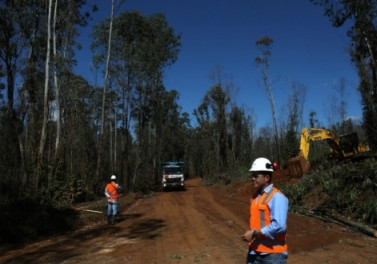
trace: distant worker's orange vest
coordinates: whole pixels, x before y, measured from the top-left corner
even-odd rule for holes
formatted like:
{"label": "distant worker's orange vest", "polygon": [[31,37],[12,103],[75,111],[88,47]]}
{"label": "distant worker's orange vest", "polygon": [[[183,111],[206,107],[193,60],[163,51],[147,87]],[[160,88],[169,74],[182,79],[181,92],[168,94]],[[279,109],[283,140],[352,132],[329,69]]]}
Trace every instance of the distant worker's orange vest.
{"label": "distant worker's orange vest", "polygon": [[[259,230],[264,227],[270,225],[270,209],[268,203],[273,196],[276,192],[280,192],[277,188],[273,187],[268,193],[263,193],[257,200],[255,195],[251,200],[250,213],[250,228]],[[267,253],[281,253],[287,251],[286,234],[282,234],[272,239],[264,236],[260,237],[249,243],[249,247],[256,252]]]}
{"label": "distant worker's orange vest", "polygon": [[119,199],[117,187],[116,189],[116,183],[110,182],[112,183],[107,184],[106,189],[107,187],[107,192],[109,193],[110,197],[109,196],[108,201],[117,201]]}

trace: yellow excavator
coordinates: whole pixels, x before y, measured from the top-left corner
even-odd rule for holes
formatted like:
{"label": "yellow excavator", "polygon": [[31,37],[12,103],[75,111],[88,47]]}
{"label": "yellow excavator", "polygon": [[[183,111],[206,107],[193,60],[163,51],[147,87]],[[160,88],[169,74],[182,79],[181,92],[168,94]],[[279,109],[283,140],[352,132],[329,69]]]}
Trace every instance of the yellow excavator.
{"label": "yellow excavator", "polygon": [[310,164],[308,159],[310,147],[312,141],[326,140],[330,147],[331,156],[340,160],[353,157],[358,154],[368,151],[370,149],[364,143],[359,141],[357,133],[355,132],[339,136],[339,137],[333,132],[331,130],[318,128],[303,128],[301,133],[300,144],[300,151],[298,156],[288,160],[288,169],[291,176],[296,177],[301,177],[310,170]]}

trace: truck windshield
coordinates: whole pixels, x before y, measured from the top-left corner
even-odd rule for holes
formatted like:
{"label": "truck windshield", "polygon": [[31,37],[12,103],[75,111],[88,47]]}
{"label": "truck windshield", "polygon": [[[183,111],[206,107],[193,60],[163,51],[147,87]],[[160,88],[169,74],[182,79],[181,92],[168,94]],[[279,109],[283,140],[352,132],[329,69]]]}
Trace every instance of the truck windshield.
{"label": "truck windshield", "polygon": [[163,169],[163,173],[166,174],[182,174],[182,168],[178,167],[166,167],[164,168]]}

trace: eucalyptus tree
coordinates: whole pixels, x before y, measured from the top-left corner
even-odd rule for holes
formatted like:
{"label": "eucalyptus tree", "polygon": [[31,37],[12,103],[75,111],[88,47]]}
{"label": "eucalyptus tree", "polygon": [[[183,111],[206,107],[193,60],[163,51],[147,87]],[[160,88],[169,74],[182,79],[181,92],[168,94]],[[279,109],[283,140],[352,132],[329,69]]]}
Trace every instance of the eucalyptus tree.
{"label": "eucalyptus tree", "polygon": [[228,145],[228,131],[227,127],[228,125],[227,119],[228,115],[227,111],[227,107],[230,101],[228,95],[222,88],[220,84],[218,84],[211,87],[204,96],[202,102],[198,108],[194,110],[194,114],[196,117],[199,125],[196,136],[197,138],[197,146],[198,156],[202,157],[198,166],[204,168],[200,172],[200,174],[210,178],[216,173],[223,169],[229,168]]}
{"label": "eucalyptus tree", "polygon": [[204,100],[208,101],[208,103],[211,108],[215,123],[215,136],[217,140],[218,158],[217,157],[218,163],[220,168],[225,168],[229,166],[228,161],[227,151],[228,147],[227,136],[227,106],[230,101],[229,97],[226,92],[224,92],[220,85],[214,85],[210,90],[208,94],[206,95]]}
{"label": "eucalyptus tree", "polygon": [[261,156],[271,157],[272,160],[276,160],[277,155],[276,154],[276,150],[273,145],[274,133],[274,129],[267,125],[263,127],[258,129],[258,133],[257,133],[253,142],[253,150],[251,160]]}
{"label": "eucalyptus tree", "polygon": [[0,57],[1,63],[6,74],[5,73],[6,78],[7,102],[8,113],[13,115],[14,105],[14,97],[15,81],[17,73],[17,63],[21,54],[21,48],[22,42],[17,25],[13,23],[14,11],[11,7],[4,6],[0,8]]}
{"label": "eucalyptus tree", "polygon": [[[8,115],[7,122],[10,133],[2,133],[2,136],[6,137],[7,144],[2,144],[2,148],[9,148],[7,153],[14,153],[2,162],[9,165],[8,171],[10,176],[18,181],[18,176],[22,175],[22,179],[18,182],[21,187],[25,186],[30,179],[29,166],[33,166],[35,161],[31,157],[31,153],[37,153],[37,148],[38,144],[35,140],[39,135],[40,129],[36,134],[34,128],[26,130],[25,128],[29,126],[30,120],[40,120],[40,116],[33,119],[29,119],[28,115],[35,105],[40,95],[35,87],[30,89],[32,78],[28,76],[34,75],[33,83],[35,84],[41,80],[39,73],[43,71],[43,60],[39,60],[41,64],[34,63],[33,67],[33,71],[27,71],[33,53],[36,49],[36,39],[41,40],[39,33],[43,31],[41,25],[45,14],[40,1],[27,1],[3,1],[0,10],[1,14],[0,33],[1,42],[0,49],[0,56],[4,63],[7,74],[6,84],[7,90],[7,111]],[[14,97],[15,95],[19,95],[18,105],[16,107]],[[25,129],[31,137],[29,141],[26,138]],[[11,158],[16,158],[18,162],[12,163]],[[38,57],[42,58],[44,57],[41,52]],[[29,147],[26,143],[33,144]]]}
{"label": "eucalyptus tree", "polygon": [[93,110],[100,109],[101,91],[97,90],[84,79],[84,77],[75,75],[72,73],[67,73],[64,84],[66,88],[61,90],[61,105],[65,107],[61,114],[64,124],[61,135],[63,144],[61,146],[59,164],[56,168],[54,179],[50,184],[50,188],[54,199],[58,199],[70,203],[93,198],[97,193],[97,183],[93,176],[96,166],[96,155],[97,129],[95,124],[97,116]]}
{"label": "eucalyptus tree", "polygon": [[54,9],[53,13],[52,30],[52,49],[53,55],[52,59],[53,71],[53,82],[55,91],[55,95],[54,102],[55,100],[54,114],[56,122],[56,129],[55,144],[54,148],[55,152],[55,159],[59,159],[59,150],[62,143],[60,139],[63,125],[61,118],[61,113],[64,108],[60,103],[61,99],[60,97],[61,91],[66,87],[67,77],[72,73],[72,67],[76,64],[74,57],[75,54],[74,47],[79,44],[74,40],[79,35],[77,27],[83,27],[87,25],[87,20],[90,15],[86,13],[83,16],[80,11],[86,3],[85,0],[54,0],[53,5]]}
{"label": "eucalyptus tree", "polygon": [[166,89],[162,83],[165,68],[176,61],[181,43],[180,42],[180,35],[175,34],[173,29],[168,24],[163,14],[157,14],[146,18],[144,25],[144,29],[140,43],[142,52],[140,53],[141,57],[140,63],[143,70],[142,73],[143,81],[139,83],[136,96],[136,105],[134,116],[138,120],[136,125],[140,128],[138,140],[142,156],[147,158],[147,162],[152,165],[150,170],[146,170],[156,177],[159,172],[161,156],[161,147],[169,142],[161,142],[162,135],[164,112],[164,102],[162,99]]}
{"label": "eucalyptus tree", "polygon": [[376,25],[377,13],[377,3],[373,0],[344,0],[340,1],[330,0],[310,0],[314,3],[323,7],[325,12],[324,13],[330,20],[334,27],[340,27],[346,24],[351,26],[348,30],[347,34],[351,40],[350,51],[351,59],[357,68],[360,81],[358,88],[360,93],[363,107],[363,126],[365,130],[367,139],[369,144],[372,149],[377,149],[377,135],[375,125],[377,122],[377,29]]}
{"label": "eucalyptus tree", "polygon": [[267,93],[268,99],[270,103],[273,124],[274,134],[274,141],[276,149],[277,159],[280,163],[281,154],[280,148],[276,114],[275,103],[272,86],[272,82],[270,74],[270,62],[271,52],[270,48],[273,43],[273,39],[267,36],[257,40],[256,43],[257,47],[261,50],[261,55],[255,58],[255,61],[260,68],[264,87]]}
{"label": "eucalyptus tree", "polygon": [[179,95],[176,90],[172,90],[164,93],[163,98],[162,120],[161,137],[161,141],[165,143],[161,147],[161,161],[175,160],[176,161],[182,161],[186,158],[186,150],[189,140],[189,131],[191,127],[190,121],[188,113],[181,113],[181,108],[178,104]]}
{"label": "eucalyptus tree", "polygon": [[319,121],[316,116],[317,116],[317,113],[313,110],[311,110],[309,114],[309,127],[314,128],[320,128]]}
{"label": "eucalyptus tree", "polygon": [[[12,53],[18,55],[13,67],[15,79],[7,81],[7,85],[13,86],[15,90],[10,91],[7,103],[14,109],[13,125],[18,144],[18,151],[13,151],[13,157],[20,157],[18,162],[9,170],[23,177],[18,186],[33,186],[33,193],[41,191],[46,194],[56,170],[51,162],[61,143],[59,139],[62,126],[55,122],[54,115],[50,110],[55,109],[60,114],[60,101],[59,91],[60,87],[65,87],[63,76],[72,69],[74,52],[73,53],[74,37],[78,35],[75,26],[85,24],[85,17],[80,14],[80,10],[85,2],[84,0],[62,0],[42,1],[34,0],[28,1],[15,0],[11,1],[2,1],[1,12],[5,10],[7,15],[2,15],[0,19],[7,18],[7,23],[1,23],[1,29],[12,30],[14,36],[6,38],[7,43],[13,43]],[[13,94],[18,96],[17,100],[13,100]],[[55,148],[55,150],[46,152],[46,149],[51,150]],[[54,82],[51,81],[54,75]],[[17,79],[17,84],[13,82]],[[55,145],[50,144],[55,141]]]}
{"label": "eucalyptus tree", "polygon": [[[61,120],[60,116],[61,110],[60,99],[60,84],[58,80],[58,74],[62,77],[72,70],[74,53],[72,46],[74,43],[74,37],[78,34],[73,25],[85,26],[85,18],[80,13],[80,9],[85,2],[82,0],[65,0],[67,1],[50,0],[48,3],[46,27],[47,27],[46,36],[45,61],[43,103],[43,117],[38,154],[38,161],[36,175],[36,190],[38,190],[39,180],[40,177],[45,177],[46,163],[55,170],[59,163],[56,159],[59,158],[58,154],[60,146],[61,124]],[[45,154],[45,147],[48,134],[55,130],[55,139],[54,154],[52,158]],[[52,103],[54,103],[56,112],[56,127],[52,130],[48,128],[48,122],[51,115],[50,109]],[[46,172],[50,175],[47,179],[47,189],[50,189],[51,183],[55,177],[55,172]],[[55,88],[55,98],[51,100],[50,95]],[[55,158],[55,165],[50,164]],[[52,87],[51,83],[55,83],[55,87]],[[61,79],[62,83],[65,80]],[[49,72],[52,71],[53,75]],[[51,80],[53,76],[53,82]]]}
{"label": "eucalyptus tree", "polygon": [[48,99],[50,71],[50,56],[51,50],[50,46],[51,38],[51,28],[52,6],[52,0],[49,0],[48,5],[47,33],[47,42],[45,68],[44,93],[43,91],[43,119],[38,153],[38,160],[36,177],[36,181],[35,185],[36,191],[38,191],[40,175],[41,175],[42,166],[46,140],[47,136],[47,126],[49,110],[49,103]]}
{"label": "eucalyptus tree", "polygon": [[353,131],[347,131],[347,127],[345,123],[346,123],[347,117],[347,106],[346,93],[345,80],[342,78],[340,81],[339,86],[334,88],[336,91],[340,100],[338,108],[338,113],[340,121],[340,130],[339,134],[345,134]]}
{"label": "eucalyptus tree", "polygon": [[231,155],[228,155],[231,157],[229,162],[230,162],[231,167],[246,165],[250,165],[250,158],[253,150],[252,133],[252,120],[250,116],[245,113],[245,110],[240,108],[234,105],[228,115],[229,122],[228,120],[228,148]]}
{"label": "eucalyptus tree", "polygon": [[6,2],[12,10],[14,15],[12,21],[13,25],[17,25],[17,33],[22,39],[22,55],[20,67],[18,69],[20,84],[17,93],[19,97],[18,120],[20,125],[20,129],[18,133],[18,141],[21,158],[21,168],[23,168],[23,176],[21,186],[31,186],[37,189],[38,182],[35,178],[37,175],[36,170],[37,166],[38,148],[40,144],[40,135],[43,117],[42,115],[43,104],[41,98],[43,98],[43,84],[45,67],[46,33],[46,2],[36,1],[19,1],[15,0]]}
{"label": "eucalyptus tree", "polygon": [[2,125],[0,129],[1,140],[0,151],[1,155],[0,162],[2,171],[7,171],[0,180],[0,184],[6,184],[12,181],[12,178],[17,180],[20,173],[19,168],[24,172],[24,154],[20,152],[21,148],[19,148],[18,137],[21,133],[22,127],[17,117],[17,113],[15,107],[15,102],[14,98],[15,94],[17,76],[19,76],[20,60],[22,56],[23,41],[22,37],[19,33],[19,25],[13,22],[16,14],[14,8],[8,3],[1,3],[0,8],[0,61],[1,77],[2,81],[1,86],[2,90],[6,90],[5,106],[1,109],[2,113],[0,117]]}
{"label": "eucalyptus tree", "polygon": [[191,151],[194,170],[195,175],[201,176],[205,179],[213,177],[214,173],[219,170],[218,165],[215,161],[217,155],[215,147],[217,143],[214,134],[213,130],[214,130],[213,120],[211,119],[211,115],[208,102],[204,99],[201,104],[195,109],[193,113],[196,118],[198,125],[193,132],[192,143],[189,144],[193,146]]}
{"label": "eucalyptus tree", "polygon": [[329,101],[329,108],[327,112],[329,126],[336,134],[340,135],[345,134],[349,132],[353,132],[347,129],[347,110],[346,91],[345,80],[341,77],[339,84],[333,87],[335,92]]}
{"label": "eucalyptus tree", "polygon": [[104,150],[105,140],[104,134],[105,122],[105,110],[106,96],[106,92],[108,88],[108,79],[110,63],[111,54],[112,40],[113,27],[114,13],[114,0],[111,0],[111,13],[110,17],[108,34],[107,41],[106,62],[104,72],[104,78],[103,93],[102,100],[101,115],[100,132],[97,147],[97,163],[95,176],[97,181],[99,181],[102,168],[102,164]]}
{"label": "eucalyptus tree", "polygon": [[[134,47],[130,48],[130,42],[134,45],[129,39],[133,39],[133,35],[136,37],[139,35],[125,26],[138,25],[142,16],[138,12],[137,15],[133,15],[108,18],[95,25],[92,34],[92,39],[91,48],[95,53],[93,60],[94,64],[97,67],[104,65],[104,75],[110,75],[112,82],[104,82],[104,86],[101,100],[102,104],[100,116],[98,123],[100,124],[100,129],[99,133],[103,134],[105,130],[105,126],[109,125],[111,109],[116,113],[120,113],[121,117],[121,129],[122,133],[121,140],[121,164],[128,164],[127,159],[128,159],[130,144],[131,106],[133,94],[132,93],[136,85],[136,77],[140,67],[137,67],[137,57],[132,51]],[[98,156],[97,161],[97,175],[101,169],[103,162],[99,162],[103,157]],[[110,98],[111,88],[110,83],[115,87],[115,96]],[[123,168],[121,165],[121,176],[123,175]],[[109,47],[111,44],[111,53],[109,53]],[[110,24],[112,33],[110,38]],[[115,132],[118,126],[115,124]],[[105,66],[109,62],[108,66],[112,67]],[[129,37],[122,37],[124,35]],[[101,152],[105,153],[103,149]]]}
{"label": "eucalyptus tree", "polygon": [[[147,17],[135,11],[130,13],[126,11],[114,18],[113,25],[112,51],[110,60],[114,66],[110,73],[114,82],[120,88],[116,90],[117,98],[121,99],[120,103],[123,129],[125,129],[126,134],[132,134],[128,131],[130,119],[134,122],[135,134],[135,143],[137,147],[135,164],[145,164],[141,169],[145,170],[147,175],[155,175],[163,143],[161,141],[163,110],[163,97],[166,91],[162,81],[165,68],[176,61],[180,45],[180,36],[175,34],[173,29],[169,26],[164,15],[158,14]],[[92,36],[93,36],[92,48],[96,53],[94,59],[99,66],[105,62],[104,52],[109,44],[105,40],[104,36],[108,36],[108,20],[104,20],[95,26]],[[133,178],[135,179],[139,170],[135,169]]]}
{"label": "eucalyptus tree", "polygon": [[287,104],[288,108],[288,117],[287,128],[285,132],[284,141],[285,157],[282,159],[285,161],[292,157],[298,156],[299,150],[299,139],[301,130],[300,129],[302,123],[303,117],[303,110],[305,102],[306,87],[304,85],[294,82],[290,86],[290,93]]}

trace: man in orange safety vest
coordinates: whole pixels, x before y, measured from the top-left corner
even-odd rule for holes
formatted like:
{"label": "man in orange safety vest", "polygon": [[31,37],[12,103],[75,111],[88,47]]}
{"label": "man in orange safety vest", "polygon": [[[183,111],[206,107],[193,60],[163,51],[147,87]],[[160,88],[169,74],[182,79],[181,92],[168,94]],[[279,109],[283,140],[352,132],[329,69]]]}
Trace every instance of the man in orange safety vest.
{"label": "man in orange safety vest", "polygon": [[250,228],[241,237],[243,240],[248,242],[249,248],[247,256],[247,264],[262,264],[267,263],[282,264],[286,264],[288,254],[288,250],[286,240],[286,226],[289,202],[285,195],[272,184],[272,172],[278,167],[277,163],[272,164],[267,158],[257,158],[253,163],[249,171],[252,171],[252,182],[256,192],[251,199],[250,212],[250,218],[249,222]]}
{"label": "man in orange safety vest", "polygon": [[110,183],[107,184],[105,190],[105,196],[107,197],[108,203],[107,216],[107,220],[108,224],[114,224],[115,222],[115,218],[117,214],[118,206],[119,195],[119,191],[122,187],[115,181],[117,180],[115,175],[112,175],[110,179]]}

